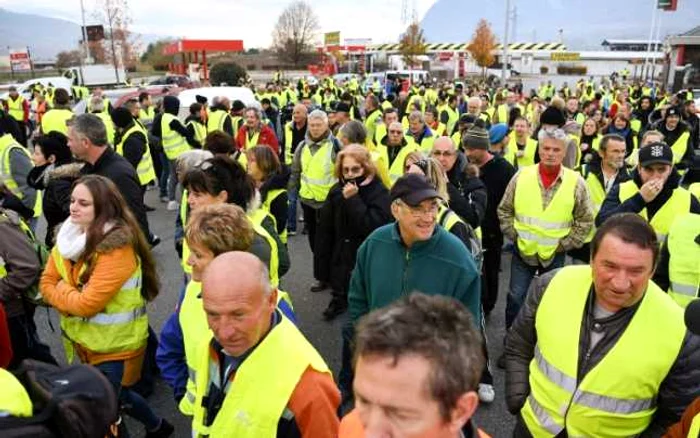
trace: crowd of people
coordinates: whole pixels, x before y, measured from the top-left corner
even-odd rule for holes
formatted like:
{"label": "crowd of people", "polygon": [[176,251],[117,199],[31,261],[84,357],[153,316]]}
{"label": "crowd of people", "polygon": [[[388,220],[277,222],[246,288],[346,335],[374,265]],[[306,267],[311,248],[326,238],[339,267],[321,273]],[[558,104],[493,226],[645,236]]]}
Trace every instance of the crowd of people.
{"label": "crowd of people", "polygon": [[[496,87],[475,81],[383,84],[326,78],[316,85],[275,81],[254,89],[257,103],[199,96],[181,121],[179,98],[168,95],[156,106],[147,92],[117,108],[97,89],[89,97],[85,115],[71,112],[71,90],[36,90],[30,103],[13,89],[0,114],[1,229],[0,258],[0,365],[15,371],[25,359],[58,364],[38,335],[34,315],[38,305],[57,311],[67,360],[94,366],[109,380],[123,414],[142,422],[148,438],[172,436],[175,427],[154,413],[147,400],[157,373],[170,386],[181,414],[191,418],[192,437],[487,437],[471,419],[480,403],[493,403],[496,394],[486,338],[486,320],[496,307],[500,283],[506,281],[504,354],[493,361],[506,372],[505,400],[516,421],[513,437],[620,436],[697,436],[700,426],[700,318],[697,303],[700,280],[700,125],[694,102],[685,91],[672,95],[649,83],[585,79],[558,89],[549,82],[527,93],[520,84]],[[336,376],[297,325],[293,300],[308,291],[287,290],[284,277],[295,267],[289,249],[300,223],[313,257],[311,294],[331,290],[331,298],[321,317],[329,321],[348,313],[339,337],[341,368]],[[151,249],[162,242],[149,228],[145,195],[151,187],[174,219],[174,250],[182,265],[177,307],[156,334],[149,323],[148,303],[163,292]],[[0,399],[0,412],[5,416],[31,417],[24,398]],[[17,379],[3,370],[0,384],[17,386]],[[116,417],[111,430],[126,436],[125,424]],[[47,224],[45,238],[36,235],[41,216]],[[510,273],[500,267],[505,254],[510,257]]]}

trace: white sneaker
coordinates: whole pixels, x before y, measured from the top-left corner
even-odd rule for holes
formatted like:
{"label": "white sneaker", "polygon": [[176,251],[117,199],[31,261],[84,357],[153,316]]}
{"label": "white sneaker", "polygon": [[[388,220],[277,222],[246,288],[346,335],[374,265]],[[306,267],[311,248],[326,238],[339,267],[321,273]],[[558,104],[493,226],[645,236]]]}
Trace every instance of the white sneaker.
{"label": "white sneaker", "polygon": [[167,210],[170,211],[174,211],[178,209],[179,207],[177,201],[172,200],[174,201],[169,201],[167,205]]}
{"label": "white sneaker", "polygon": [[478,392],[479,400],[484,403],[492,403],[495,398],[495,391],[493,385],[480,383],[478,386]]}

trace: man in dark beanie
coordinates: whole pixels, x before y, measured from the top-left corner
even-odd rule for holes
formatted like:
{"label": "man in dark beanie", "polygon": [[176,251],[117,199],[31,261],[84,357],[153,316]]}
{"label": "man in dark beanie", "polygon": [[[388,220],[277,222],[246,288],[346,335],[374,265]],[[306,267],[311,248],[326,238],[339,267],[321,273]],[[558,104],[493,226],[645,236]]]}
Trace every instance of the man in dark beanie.
{"label": "man in dark beanie", "polygon": [[[563,111],[554,106],[550,106],[540,115],[540,124],[538,130],[533,134],[533,138],[536,139],[540,130],[545,129],[563,128],[566,123],[566,118]],[[570,169],[573,169],[577,167],[579,148],[577,142],[574,138],[569,137],[566,144],[566,153],[562,165]],[[539,152],[537,151],[534,156],[535,158],[535,163],[539,163]]]}
{"label": "man in dark beanie", "polygon": [[487,316],[494,308],[497,300],[500,267],[501,261],[501,249],[503,245],[503,235],[500,229],[497,210],[506,188],[515,171],[514,167],[502,157],[493,155],[489,151],[489,134],[484,128],[475,125],[467,131],[462,144],[469,162],[479,167],[479,176],[487,190],[487,203],[485,215],[482,224],[482,244],[485,251],[482,272],[482,302],[484,311]]}
{"label": "man in dark beanie", "polygon": [[664,138],[664,142],[670,146],[673,152],[673,164],[680,170],[687,169],[692,160],[693,152],[691,133],[687,124],[681,120],[682,113],[679,107],[671,107],[666,110],[663,121],[659,125],[657,130],[663,134]]}

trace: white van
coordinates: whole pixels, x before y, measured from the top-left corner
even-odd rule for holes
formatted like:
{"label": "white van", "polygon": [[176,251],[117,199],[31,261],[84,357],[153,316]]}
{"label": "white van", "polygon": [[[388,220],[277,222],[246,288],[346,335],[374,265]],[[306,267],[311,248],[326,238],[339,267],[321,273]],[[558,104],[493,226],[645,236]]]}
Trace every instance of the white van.
{"label": "white van", "polygon": [[391,70],[385,72],[385,81],[394,81],[398,77],[403,80],[408,79],[411,84],[423,82],[428,82],[431,80],[430,73],[425,70]]}
{"label": "white van", "polygon": [[261,107],[255,98],[254,94],[249,88],[245,87],[220,86],[218,87],[207,87],[188,89],[181,92],[178,96],[180,103],[180,107],[178,116],[183,119],[189,115],[189,106],[196,101],[196,96],[199,95],[206,97],[210,106],[215,96],[223,96],[229,98],[232,102],[235,100],[240,100],[247,106]]}

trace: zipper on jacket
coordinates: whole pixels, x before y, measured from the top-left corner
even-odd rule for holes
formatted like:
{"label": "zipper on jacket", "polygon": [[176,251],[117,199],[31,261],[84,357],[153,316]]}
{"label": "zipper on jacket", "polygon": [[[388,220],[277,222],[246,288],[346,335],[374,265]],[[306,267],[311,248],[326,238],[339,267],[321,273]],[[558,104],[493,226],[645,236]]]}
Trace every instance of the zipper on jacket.
{"label": "zipper on jacket", "polygon": [[410,250],[407,250],[405,254],[405,262],[403,270],[402,287],[401,294],[402,296],[406,294],[406,290],[408,273],[408,268],[410,261]]}

